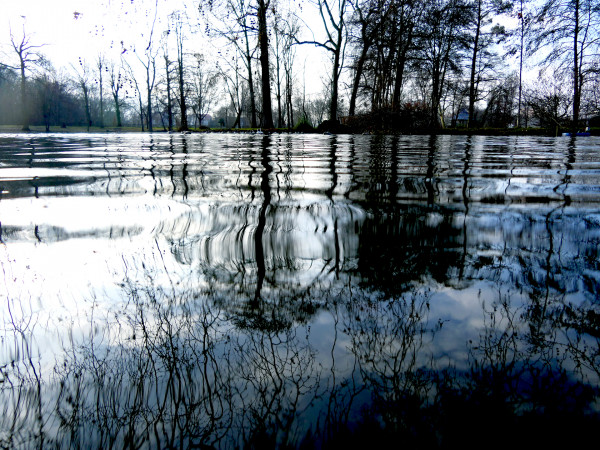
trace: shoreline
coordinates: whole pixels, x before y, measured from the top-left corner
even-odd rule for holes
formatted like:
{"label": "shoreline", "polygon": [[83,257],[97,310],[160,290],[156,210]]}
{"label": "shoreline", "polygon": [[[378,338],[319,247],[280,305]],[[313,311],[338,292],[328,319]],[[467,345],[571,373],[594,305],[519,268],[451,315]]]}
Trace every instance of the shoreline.
{"label": "shoreline", "polygon": [[[399,136],[414,135],[430,135],[499,136],[529,136],[552,137],[562,137],[562,129],[557,133],[541,128],[531,128],[521,129],[509,128],[505,129],[491,128],[475,128],[471,129],[461,128],[447,128],[429,131],[420,129],[400,131],[385,130],[363,131],[353,131],[349,129],[343,129],[327,131],[313,130],[290,130],[286,128],[280,128],[264,130],[260,128],[226,129],[192,129],[188,131],[180,131],[156,130],[149,132],[137,127],[93,127],[88,131],[86,127],[73,126],[64,128],[58,127],[51,128],[50,131],[46,131],[44,126],[31,126],[30,132],[21,130],[20,126],[6,125],[0,125],[0,134],[74,134],[78,133],[101,134],[126,133],[161,134],[190,134],[213,133],[239,133],[243,134],[254,133],[261,133],[270,134],[274,133],[305,134],[329,134],[352,135],[395,135]],[[591,136],[600,136],[600,128],[592,128]]]}

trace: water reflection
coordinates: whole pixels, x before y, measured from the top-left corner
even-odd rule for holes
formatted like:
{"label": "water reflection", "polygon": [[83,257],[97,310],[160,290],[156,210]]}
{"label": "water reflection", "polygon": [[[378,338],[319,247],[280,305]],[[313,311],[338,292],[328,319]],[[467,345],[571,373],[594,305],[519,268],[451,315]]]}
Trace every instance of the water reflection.
{"label": "water reflection", "polygon": [[[0,441],[3,447],[162,447],[249,448],[375,444],[392,436],[409,446],[451,447],[521,439],[531,444],[585,441],[598,424],[598,391],[600,376],[599,244],[600,240],[600,147],[595,139],[375,136],[211,135],[129,135],[0,136],[0,209],[2,336],[0,343],[0,396],[6,412],[0,419]],[[546,432],[548,425],[572,430],[559,436]]]}

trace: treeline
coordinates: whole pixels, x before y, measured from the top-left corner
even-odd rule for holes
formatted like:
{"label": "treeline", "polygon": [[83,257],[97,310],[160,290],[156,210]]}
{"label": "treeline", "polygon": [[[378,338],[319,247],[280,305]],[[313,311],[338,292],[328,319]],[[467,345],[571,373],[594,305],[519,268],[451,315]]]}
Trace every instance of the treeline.
{"label": "treeline", "polygon": [[[189,3],[195,7],[162,14],[166,1],[156,0],[139,16],[145,31],[139,42],[126,42],[103,53],[80,59],[68,69],[55,70],[42,54],[44,43],[31,43],[29,32],[11,33],[12,58],[0,65],[0,123],[55,126],[113,126],[134,125],[150,131],[156,128],[185,130],[199,126],[307,129],[324,121],[333,128],[341,122],[352,129],[402,130],[407,129],[436,129],[450,126],[479,127],[581,127],[600,112],[600,3],[593,0],[314,0],[297,4],[286,0],[216,0]],[[318,70],[312,62],[302,69],[298,56],[300,46],[318,47],[330,56],[329,74],[319,95],[306,96],[306,73]],[[149,2],[135,1],[122,6],[140,14]],[[309,12],[315,19],[308,24],[302,19]],[[214,43],[214,51],[208,49],[207,42]]]}

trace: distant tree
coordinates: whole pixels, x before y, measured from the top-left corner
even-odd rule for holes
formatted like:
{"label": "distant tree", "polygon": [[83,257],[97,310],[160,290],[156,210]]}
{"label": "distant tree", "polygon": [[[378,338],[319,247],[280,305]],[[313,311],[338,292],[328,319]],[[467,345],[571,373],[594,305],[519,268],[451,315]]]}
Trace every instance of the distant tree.
{"label": "distant tree", "polygon": [[[271,65],[269,61],[270,48],[269,43],[269,37],[271,33],[269,26],[269,17],[276,8],[272,4],[272,0],[216,0],[207,2],[208,9],[200,6],[202,11],[209,10],[220,25],[207,26],[207,29],[215,32],[221,37],[225,38],[243,57],[247,74],[246,78],[248,86],[250,105],[251,127],[257,127],[257,117],[256,98],[254,82],[254,73],[252,69],[252,59],[257,49],[260,68],[260,98],[262,106],[262,127],[269,128],[274,127],[271,94]],[[254,45],[253,37],[256,37],[256,45]]]}
{"label": "distant tree", "polygon": [[493,57],[490,47],[504,37],[505,32],[504,28],[497,25],[490,28],[493,16],[500,13],[507,12],[511,5],[501,0],[472,0],[469,6],[470,11],[470,19],[468,27],[472,33],[467,41],[470,52],[470,66],[468,120],[467,127],[471,126],[475,119],[475,104],[478,99],[478,95],[479,85],[481,81],[482,71],[481,67],[486,67],[485,63],[481,64],[482,59]]}
{"label": "distant tree", "polygon": [[134,47],[134,53],[144,68],[146,76],[146,114],[147,128],[149,132],[153,132],[152,95],[156,80],[156,60],[158,53],[158,49],[155,45],[154,36],[158,13],[158,0],[155,0],[153,19],[150,28],[147,39],[144,43],[143,57]]}
{"label": "distant tree", "polygon": [[31,70],[32,66],[42,64],[45,60],[39,50],[44,45],[35,45],[31,43],[31,36],[25,30],[25,25],[23,25],[20,38],[15,36],[11,27],[10,32],[10,38],[12,46],[18,58],[18,63],[21,79],[21,115],[22,131],[30,131],[29,122],[30,122],[29,115],[30,114],[27,93],[27,80],[26,73]]}
{"label": "distant tree", "polygon": [[275,75],[275,94],[277,99],[278,121],[277,119],[278,127],[283,127],[286,121],[289,129],[293,124],[292,92],[293,90],[293,69],[296,51],[294,44],[300,30],[300,28],[297,16],[289,11],[283,13],[279,10],[276,11],[272,28],[274,37]]}
{"label": "distant tree", "polygon": [[52,66],[48,64],[43,72],[38,74],[30,81],[32,91],[35,95],[32,98],[31,123],[36,125],[43,124],[47,133],[51,126],[60,126],[62,129],[68,125],[81,124],[85,123],[85,117],[84,110],[81,106],[81,98],[73,92],[72,86],[74,86],[73,79],[69,77],[66,73],[60,70],[55,70]]}
{"label": "distant tree", "polygon": [[86,62],[80,57],[78,63],[79,68],[72,66],[75,72],[77,85],[78,85],[82,92],[84,101],[86,120],[86,125],[88,132],[92,124],[91,113],[90,100],[91,78],[90,69]]}
{"label": "distant tree", "polygon": [[560,128],[568,126],[569,113],[572,109],[572,98],[568,92],[568,83],[565,85],[564,78],[548,77],[543,77],[541,74],[539,80],[525,91],[525,97],[527,104],[531,110],[533,118],[537,119],[540,125],[550,130],[556,130],[557,135]]}
{"label": "distant tree", "polygon": [[243,86],[246,85],[241,74],[241,70],[239,62],[241,57],[237,51],[233,59],[234,69],[230,71],[222,69],[217,61],[217,66],[219,69],[219,75],[224,82],[224,88],[229,98],[231,109],[235,112],[236,119],[233,125],[233,128],[241,126],[241,117],[244,107],[245,99],[247,96]]}
{"label": "distant tree", "polygon": [[351,116],[355,114],[357,99],[365,65],[367,60],[368,53],[375,41],[380,29],[384,24],[384,20],[378,15],[383,12],[391,11],[391,8],[386,8],[387,0],[365,0],[357,2],[351,4],[354,9],[350,24],[354,33],[351,37],[352,44],[358,48],[358,54],[354,59],[353,67],[354,71],[353,80],[348,113]]}
{"label": "distant tree", "polygon": [[594,72],[600,50],[600,3],[596,0],[544,0],[536,15],[532,47],[532,51],[536,52],[542,49],[549,49],[544,61],[550,64],[556,64],[557,69],[569,74],[572,81],[572,128],[578,128],[581,107],[582,93],[590,75]]}
{"label": "distant tree", "polygon": [[0,123],[14,125],[14,112],[19,110],[19,94],[20,94],[18,70],[3,63],[0,67]]}
{"label": "distant tree", "polygon": [[166,32],[163,36],[162,49],[162,54],[164,63],[165,75],[164,79],[165,85],[166,101],[166,105],[168,126],[168,130],[172,132],[173,126],[173,113],[172,90],[172,67],[173,61],[171,61],[169,56],[168,49],[168,37],[170,33]]}
{"label": "distant tree", "polygon": [[352,66],[353,72],[349,111],[354,116],[359,96],[363,96],[368,102],[373,113],[385,110],[393,111],[396,116],[402,108],[402,96],[406,86],[406,69],[415,57],[416,38],[423,35],[424,29],[419,27],[423,22],[422,16],[426,11],[427,3],[414,0],[362,0],[358,2],[352,2],[353,12],[348,23],[350,34],[349,40],[354,53]]}
{"label": "distant tree", "polygon": [[420,26],[417,39],[418,53],[415,63],[423,78],[421,79],[423,94],[426,94],[425,90],[429,91],[430,119],[430,125],[436,127],[443,124],[443,113],[441,109],[441,103],[445,92],[447,79],[450,72],[460,72],[462,63],[462,53],[466,39],[465,33],[469,18],[468,11],[468,5],[462,0],[431,0],[424,5],[423,21]]}
{"label": "distant tree", "polygon": [[499,82],[491,89],[487,106],[482,117],[482,124],[493,127],[500,128],[505,128],[514,122],[514,114],[515,110],[514,103],[517,97],[518,85],[518,77],[513,75]]}
{"label": "distant tree", "polygon": [[194,54],[196,62],[194,69],[191,73],[191,93],[190,104],[196,120],[196,126],[199,127],[211,108],[216,102],[216,97],[215,92],[219,79],[218,75],[212,70],[208,68],[203,54]]}
{"label": "distant tree", "polygon": [[392,21],[392,30],[397,30],[397,33],[391,33],[395,38],[392,42],[395,47],[396,60],[395,64],[394,83],[392,99],[392,107],[395,112],[399,112],[402,106],[401,96],[405,83],[405,72],[406,68],[409,64],[409,55],[414,52],[415,42],[420,31],[419,26],[423,21],[423,16],[426,11],[422,2],[415,0],[402,0],[398,5],[391,17]]}
{"label": "distant tree", "polygon": [[99,124],[100,128],[104,128],[104,99],[103,90],[104,86],[103,77],[104,71],[107,70],[105,58],[103,54],[99,53],[96,59],[96,65],[98,77],[96,81],[97,81],[99,92]]}
{"label": "distant tree", "polygon": [[584,111],[590,116],[600,116],[600,59],[596,65],[596,69],[590,76],[589,82],[584,87],[582,94],[582,111]]}
{"label": "distant tree", "polygon": [[123,64],[125,69],[127,70],[128,78],[131,88],[134,92],[137,97],[138,103],[138,110],[139,118],[141,126],[141,131],[144,132],[145,130],[145,123],[148,123],[147,118],[144,116],[147,114],[147,110],[145,110],[144,104],[142,98],[142,91],[138,82],[134,68],[130,65],[126,59],[123,59]]}
{"label": "distant tree", "polygon": [[329,120],[337,120],[339,101],[339,82],[343,68],[348,31],[346,25],[347,9],[350,3],[349,0],[316,0],[316,4],[327,38],[323,41],[309,40],[297,41],[298,44],[312,44],[321,47],[331,53],[332,61],[330,89],[329,114]]}
{"label": "distant tree", "polygon": [[516,127],[523,126],[521,121],[523,109],[523,71],[525,63],[525,59],[527,54],[526,49],[531,33],[531,29],[534,22],[534,16],[532,11],[531,0],[515,0],[512,5],[512,9],[510,16],[517,19],[517,26],[509,35],[509,44],[507,48],[507,56],[517,56],[519,65],[518,76],[518,97],[517,104]]}
{"label": "distant tree", "polygon": [[[221,58],[222,62],[218,63],[223,77],[228,81],[227,88],[229,95],[239,100],[241,86],[239,82],[241,78],[245,79],[248,87],[251,127],[256,128],[257,122],[252,63],[255,47],[250,41],[251,35],[254,31],[249,25],[250,7],[249,0],[225,0],[222,4],[216,1],[207,3],[213,20],[209,20],[206,29],[208,34],[214,33],[227,40],[235,50],[236,56]],[[247,75],[242,75],[238,55],[240,56],[244,64],[244,71]],[[240,106],[239,113],[241,114],[241,103],[232,100],[234,104]],[[232,69],[235,73],[231,75],[227,73],[227,69]],[[204,4],[200,3],[201,12],[206,12],[202,9]],[[231,91],[232,86],[236,88],[236,93]],[[219,55],[223,56],[222,50],[218,50]],[[226,67],[221,63],[225,63]]]}
{"label": "distant tree", "polygon": [[124,86],[125,80],[122,65],[111,62],[107,68],[109,75],[109,79],[110,87],[114,102],[115,111],[116,119],[116,124],[118,128],[122,127],[122,118],[121,111],[122,103],[123,99],[121,97],[122,93],[121,91]]}

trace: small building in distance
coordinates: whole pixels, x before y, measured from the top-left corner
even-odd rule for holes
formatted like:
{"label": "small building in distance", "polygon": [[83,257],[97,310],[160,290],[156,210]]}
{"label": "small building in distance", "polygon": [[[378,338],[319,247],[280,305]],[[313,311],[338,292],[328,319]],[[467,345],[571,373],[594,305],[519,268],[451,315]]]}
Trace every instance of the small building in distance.
{"label": "small building in distance", "polygon": [[461,109],[458,113],[456,117],[455,127],[466,127],[468,124],[469,118],[469,114],[467,110],[465,109]]}

